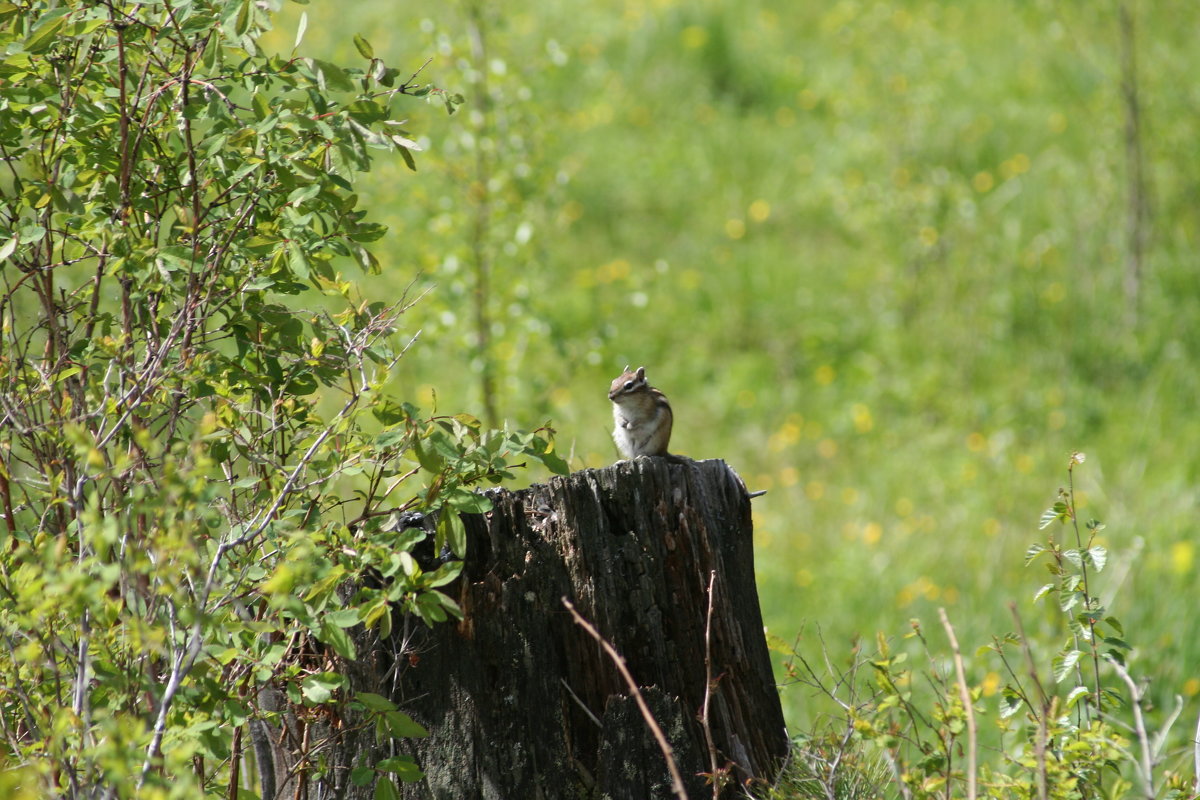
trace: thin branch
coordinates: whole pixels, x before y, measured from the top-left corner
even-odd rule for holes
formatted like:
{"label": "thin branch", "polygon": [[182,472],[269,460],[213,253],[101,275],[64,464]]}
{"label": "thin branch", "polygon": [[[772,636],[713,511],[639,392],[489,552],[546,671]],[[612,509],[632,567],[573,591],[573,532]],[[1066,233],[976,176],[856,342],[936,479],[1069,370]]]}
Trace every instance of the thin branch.
{"label": "thin branch", "polygon": [[593,723],[599,728],[603,728],[603,724],[599,718],[590,710],[573,690],[564,678],[560,678],[560,682],[567,691],[578,706]]}
{"label": "thin branch", "polygon": [[901,796],[905,800],[911,800],[912,796],[911,790],[905,782],[903,774],[900,766],[897,762],[891,750],[887,748],[882,748],[881,753],[884,759],[887,763],[891,772],[893,781],[898,788]]}
{"label": "thin branch", "polygon": [[7,466],[0,460],[0,513],[4,516],[6,529],[10,538],[10,549],[16,550],[18,543],[16,537],[16,525],[10,487],[7,477]]}
{"label": "thin branch", "polygon": [[575,622],[579,625],[601,646],[611,659],[625,681],[637,704],[642,716],[664,755],[672,780],[673,791],[679,800],[688,800],[688,796],[684,787],[682,778],[675,760],[672,747],[650,711],[635,681],[626,666],[624,659],[610,643],[604,639],[596,629],[578,613],[574,605],[564,596],[561,601],[571,614]]}
{"label": "thin branch", "polygon": [[1130,691],[1130,703],[1133,715],[1136,735],[1140,750],[1140,758],[1137,769],[1143,785],[1143,795],[1148,800],[1153,800],[1156,796],[1153,785],[1153,760],[1150,739],[1146,729],[1141,707],[1142,693],[1130,675],[1116,659],[1109,659],[1111,665]]}
{"label": "thin branch", "polygon": [[1148,224],[1150,213],[1143,143],[1143,130],[1137,59],[1137,40],[1135,22],[1127,2],[1121,2],[1118,7],[1118,18],[1121,48],[1121,93],[1125,112],[1124,137],[1126,164],[1127,198],[1127,225],[1126,236],[1127,260],[1123,286],[1126,299],[1129,328],[1136,328],[1139,314],[1139,301],[1148,237]]}
{"label": "thin branch", "polygon": [[[1088,568],[1077,516],[1073,476],[1073,467],[1083,461],[1083,454],[1072,452],[1068,464],[1068,494],[1069,512],[1080,558],[1080,569],[1082,581],[1084,609],[1090,634],[1089,640],[1093,664],[1093,676],[1095,684],[1095,699],[1097,711],[1103,712],[1103,700],[1100,679],[1100,654],[1096,644],[1097,640],[1093,610],[1095,606],[1095,600],[1090,590]],[[1094,531],[1087,544],[1089,550],[1093,542]],[[1081,670],[1077,667],[1081,684],[1083,683]]]}
{"label": "thin branch", "polygon": [[976,770],[977,748],[976,727],[971,696],[967,685],[964,666],[958,641],[945,609],[940,607],[938,613],[948,638],[952,650],[961,701],[966,715],[968,741],[967,794],[968,800],[975,800],[977,793],[977,779]]}
{"label": "thin branch", "polygon": [[406,94],[415,87],[414,82],[418,76],[432,61],[434,57],[429,57],[402,85],[397,88],[373,94],[371,97],[390,96],[398,94]]}
{"label": "thin branch", "polygon": [[710,724],[710,703],[713,687],[711,648],[712,613],[713,614],[716,571],[711,569],[708,590],[708,603],[705,632],[705,687],[701,718],[701,724],[708,749],[710,766],[710,778],[713,788],[713,800],[719,800],[722,784],[719,779],[718,756]]}
{"label": "thin branch", "polygon": [[1200,794],[1200,715],[1198,715],[1197,721],[1197,725],[1193,742],[1194,748],[1193,754],[1194,764],[1194,789],[1195,793]]}
{"label": "thin branch", "polygon": [[469,3],[467,25],[474,65],[473,104],[477,110],[475,136],[475,168],[473,180],[479,191],[469,194],[476,199],[473,205],[470,248],[475,284],[472,291],[475,343],[480,365],[480,387],[485,419],[489,427],[497,427],[498,418],[494,356],[492,352],[491,281],[493,266],[493,254],[489,240],[492,234],[493,199],[491,195],[492,158],[485,144],[492,134],[492,102],[488,81],[489,60],[483,11],[479,3]]}
{"label": "thin branch", "polygon": [[1039,676],[1016,604],[1010,603],[1010,609],[1016,624],[1020,641],[1034,685],[1037,689],[1040,709],[1033,710],[1038,723],[1038,731],[1035,743],[1035,755],[1037,766],[1037,787],[1039,800],[1048,800],[1048,780],[1046,756],[1049,701]]}

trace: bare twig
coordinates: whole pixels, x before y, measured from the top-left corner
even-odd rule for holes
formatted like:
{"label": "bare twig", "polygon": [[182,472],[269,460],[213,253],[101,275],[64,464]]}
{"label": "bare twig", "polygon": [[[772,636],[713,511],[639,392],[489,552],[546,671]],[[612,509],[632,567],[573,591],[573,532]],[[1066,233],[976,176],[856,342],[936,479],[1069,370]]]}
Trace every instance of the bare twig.
{"label": "bare twig", "polygon": [[571,614],[575,622],[579,625],[601,646],[611,659],[625,681],[637,704],[642,716],[664,755],[672,780],[673,791],[679,800],[689,800],[675,759],[672,748],[648,707],[636,683],[625,664],[624,659],[611,644],[602,637],[595,627],[582,617],[567,598],[563,597],[561,601]]}
{"label": "bare twig", "polygon": [[967,794],[968,800],[975,800],[977,795],[976,774],[977,742],[975,721],[972,701],[966,680],[964,665],[956,635],[944,608],[939,608],[938,613],[947,635],[952,650],[961,700],[966,718],[968,741]]}
{"label": "bare twig", "polygon": [[710,770],[710,779],[712,783],[714,800],[718,800],[723,783],[719,779],[718,756],[710,724],[710,703],[713,687],[711,648],[711,632],[715,585],[716,571],[711,569],[708,590],[708,603],[705,632],[705,689],[701,717],[701,725],[704,733],[709,754]]}
{"label": "bare twig", "polygon": [[1149,800],[1153,800],[1156,796],[1153,785],[1153,758],[1151,752],[1151,743],[1146,729],[1141,707],[1142,692],[1124,667],[1116,659],[1108,659],[1111,665],[1130,691],[1130,704],[1133,714],[1135,733],[1140,747],[1140,758],[1137,768],[1143,787],[1143,795]]}
{"label": "bare twig", "polygon": [[1196,731],[1193,743],[1194,747],[1193,757],[1194,759],[1194,791],[1200,795],[1200,715],[1198,715]]}
{"label": "bare twig", "polygon": [[1127,175],[1127,260],[1124,281],[1129,327],[1137,327],[1140,290],[1144,265],[1144,255],[1148,238],[1149,204],[1143,147],[1141,102],[1139,95],[1135,24],[1128,3],[1122,2],[1118,7],[1121,48],[1121,90],[1125,113],[1124,137]]}
{"label": "bare twig", "polygon": [[603,728],[601,720],[590,710],[572,689],[565,679],[560,678],[560,682],[570,695],[575,702],[590,720],[598,727]]}
{"label": "bare twig", "polygon": [[227,792],[227,796],[231,798],[236,798],[239,792],[240,775],[242,726],[238,725],[233,729],[232,743],[230,749],[231,754],[230,759],[229,780]]}
{"label": "bare twig", "polygon": [[1174,699],[1174,706],[1161,725],[1157,733],[1151,739],[1152,754],[1155,762],[1159,762],[1164,747],[1168,738],[1170,730],[1181,715],[1184,705],[1182,697],[1177,694]]}
{"label": "bare twig", "polygon": [[903,800],[911,800],[912,796],[911,791],[905,781],[900,766],[897,762],[891,750],[883,747],[880,751],[889,768],[894,783],[898,789]]}
{"label": "bare twig", "polygon": [[1035,754],[1037,766],[1037,787],[1039,800],[1048,800],[1048,783],[1046,755],[1049,701],[1039,676],[1016,604],[1010,602],[1010,609],[1015,621],[1021,646],[1026,659],[1030,675],[1038,694],[1039,708],[1031,709],[1038,721],[1038,732],[1035,744]]}
{"label": "bare twig", "polygon": [[467,5],[467,25],[474,70],[472,106],[475,110],[475,163],[473,179],[478,191],[471,191],[474,198],[470,250],[475,284],[472,291],[475,343],[480,365],[479,378],[485,419],[489,427],[497,427],[498,417],[494,355],[492,351],[491,282],[493,267],[493,249],[490,243],[493,224],[493,199],[490,187],[493,173],[493,156],[483,144],[492,136],[493,108],[491,92],[488,82],[488,38],[482,3],[472,2]]}

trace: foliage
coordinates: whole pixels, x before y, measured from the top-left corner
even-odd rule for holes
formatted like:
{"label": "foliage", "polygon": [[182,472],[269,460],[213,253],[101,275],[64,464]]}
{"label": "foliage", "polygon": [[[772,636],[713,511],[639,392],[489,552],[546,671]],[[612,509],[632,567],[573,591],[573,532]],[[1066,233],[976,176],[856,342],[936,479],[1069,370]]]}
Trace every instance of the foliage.
{"label": "foliage", "polygon": [[[402,335],[413,301],[403,292],[387,303],[364,300],[342,264],[378,276],[381,264],[370,248],[386,230],[366,218],[353,184],[377,156],[397,155],[412,169],[417,145],[395,113],[404,96],[432,99],[452,109],[462,99],[399,74],[358,37],[359,68],[296,55],[306,28],[300,23],[291,56],[271,55],[258,42],[269,26],[269,4],[239,0],[148,3],[62,4],[48,1],[0,4],[0,198],[0,515],[0,659],[1,787],[15,796],[238,796],[245,726],[280,716],[260,705],[258,687],[284,692],[304,725],[354,711],[384,738],[423,735],[422,728],[382,696],[349,695],[341,664],[356,655],[347,630],[366,625],[386,635],[399,619],[435,624],[462,613],[442,588],[456,577],[465,544],[457,514],[489,508],[474,486],[513,477],[514,461],[525,458],[562,471],[548,431],[489,430],[469,415],[435,416],[389,394],[389,379],[417,336]],[[377,782],[377,797],[395,793],[391,781],[419,778],[417,765],[401,755],[355,771],[355,783]],[[438,513],[436,535],[411,525],[407,512]],[[321,780],[314,742],[300,752],[301,769]]]}
{"label": "foliage", "polygon": [[[849,670],[839,675],[816,665],[796,647],[787,666],[792,681],[812,687],[842,708],[841,715],[816,733],[795,740],[792,760],[769,798],[879,796],[890,783],[894,793],[905,798],[977,797],[1050,798],[1191,797],[1197,778],[1188,781],[1181,770],[1191,751],[1172,752],[1167,745],[1169,733],[1182,708],[1180,700],[1155,731],[1146,724],[1148,702],[1125,666],[1131,646],[1122,639],[1122,624],[1100,607],[1093,583],[1107,562],[1102,552],[1090,539],[1084,547],[1075,517],[1074,472],[1085,456],[1072,452],[1068,464],[1068,486],[1042,518],[1042,529],[1061,522],[1074,534],[1076,547],[1066,547],[1053,535],[1031,549],[1027,564],[1048,552],[1053,583],[1036,591],[1035,603],[1051,598],[1070,635],[1062,650],[1039,658],[1039,645],[1027,637],[1017,603],[1011,604],[1015,630],[978,649],[976,657],[997,656],[1006,677],[1002,687],[963,683],[966,667],[947,615],[941,615],[952,648],[949,656],[934,653],[918,620],[913,620],[910,638],[917,641],[930,666],[915,667],[881,635],[873,655],[856,650]],[[992,726],[980,736],[976,722],[991,717]],[[1086,526],[1093,534],[1104,526],[1095,520]]]}

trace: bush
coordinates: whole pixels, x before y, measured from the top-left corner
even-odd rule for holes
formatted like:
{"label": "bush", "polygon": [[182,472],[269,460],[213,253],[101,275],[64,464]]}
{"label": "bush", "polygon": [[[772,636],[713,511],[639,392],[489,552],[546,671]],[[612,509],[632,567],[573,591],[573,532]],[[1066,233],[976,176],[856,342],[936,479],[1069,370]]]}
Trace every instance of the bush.
{"label": "bush", "polygon": [[[0,658],[1,784],[14,796],[235,796],[249,781],[240,771],[244,727],[278,716],[260,706],[258,687],[272,686],[297,706],[300,720],[336,718],[346,684],[340,666],[355,653],[347,628],[372,625],[386,634],[396,617],[433,624],[462,613],[438,588],[456,577],[464,543],[456,512],[488,508],[471,486],[511,476],[509,457],[516,453],[562,469],[544,431],[526,434],[487,430],[470,416],[430,416],[388,394],[388,375],[417,337],[402,334],[409,297],[369,303],[339,270],[344,263],[373,275],[380,266],[368,246],[384,233],[359,207],[352,183],[377,154],[412,159],[413,142],[395,116],[396,103],[415,96],[457,102],[433,87],[405,82],[356,38],[364,64],[351,70],[317,59],[268,55],[256,43],[269,24],[266,4],[237,0],[139,4],[61,4],[50,1],[0,5],[0,141],[5,167],[0,183],[0,400],[0,544]],[[355,706],[391,736],[420,735],[422,729],[381,698],[357,697]],[[427,531],[407,526],[405,512],[442,510],[430,559],[413,556]],[[376,768],[403,780],[420,776],[402,756]],[[322,766],[312,750],[301,748],[302,768],[319,777]],[[377,780],[370,764],[357,781]]]}

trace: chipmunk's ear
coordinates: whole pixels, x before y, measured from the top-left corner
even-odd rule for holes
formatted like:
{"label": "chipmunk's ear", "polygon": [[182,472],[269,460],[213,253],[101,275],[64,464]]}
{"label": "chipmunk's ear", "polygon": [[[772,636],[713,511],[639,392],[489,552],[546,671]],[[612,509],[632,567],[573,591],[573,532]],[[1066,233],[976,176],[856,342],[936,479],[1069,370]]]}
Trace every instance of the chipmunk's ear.
{"label": "chipmunk's ear", "polygon": [[626,373],[630,371],[630,365],[627,364],[624,369],[622,373]]}
{"label": "chipmunk's ear", "polygon": [[641,380],[645,380],[645,367],[639,367],[636,374],[637,379]]}

